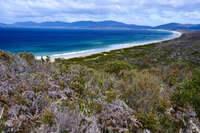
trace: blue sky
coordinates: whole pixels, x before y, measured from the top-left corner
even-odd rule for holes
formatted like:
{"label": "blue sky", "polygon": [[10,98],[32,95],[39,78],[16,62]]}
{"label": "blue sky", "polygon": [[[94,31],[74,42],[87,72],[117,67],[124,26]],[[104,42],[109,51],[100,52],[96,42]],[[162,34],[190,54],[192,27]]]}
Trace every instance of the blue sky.
{"label": "blue sky", "polygon": [[0,23],[13,23],[19,21],[34,21],[38,22],[49,21],[65,21],[70,22],[84,20],[102,21],[103,20],[114,20],[123,22],[128,23],[142,25],[158,25],[167,23],[172,22],[187,23],[191,23],[195,24],[200,23],[200,0],[0,0]]}

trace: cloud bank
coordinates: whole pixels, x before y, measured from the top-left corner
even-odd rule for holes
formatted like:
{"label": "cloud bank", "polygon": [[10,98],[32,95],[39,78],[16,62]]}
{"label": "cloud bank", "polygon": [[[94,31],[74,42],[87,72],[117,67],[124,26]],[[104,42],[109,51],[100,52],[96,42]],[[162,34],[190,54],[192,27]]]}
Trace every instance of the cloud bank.
{"label": "cloud bank", "polygon": [[146,0],[0,0],[0,23],[13,23],[19,21],[35,21],[39,22],[48,21],[65,21],[70,22],[75,21],[90,20],[97,21],[108,20],[112,20],[121,21],[127,23],[143,25],[157,25],[171,22],[188,23],[200,23],[200,0]]}

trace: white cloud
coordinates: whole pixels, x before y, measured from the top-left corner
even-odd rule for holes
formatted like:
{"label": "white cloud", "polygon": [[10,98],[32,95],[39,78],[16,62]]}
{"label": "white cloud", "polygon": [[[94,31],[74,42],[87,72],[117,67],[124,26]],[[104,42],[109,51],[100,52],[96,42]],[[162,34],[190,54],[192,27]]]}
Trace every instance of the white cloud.
{"label": "white cloud", "polygon": [[200,4],[200,0],[191,0],[193,1],[185,0],[0,0],[0,22],[9,23],[19,21],[67,21],[90,20],[98,21],[102,20],[111,19],[121,21],[128,23],[142,24],[149,25],[156,25],[165,23],[169,22],[192,23],[200,23],[200,6],[197,6]]}

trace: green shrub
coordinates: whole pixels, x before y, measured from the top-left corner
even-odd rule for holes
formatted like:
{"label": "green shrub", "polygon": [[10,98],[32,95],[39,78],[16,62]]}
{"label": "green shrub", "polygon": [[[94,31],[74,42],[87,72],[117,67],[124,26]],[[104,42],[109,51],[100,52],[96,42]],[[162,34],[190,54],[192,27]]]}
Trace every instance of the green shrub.
{"label": "green shrub", "polygon": [[112,89],[112,88],[108,90],[104,93],[106,93],[106,97],[105,101],[109,103],[111,103],[111,102],[116,100],[119,95],[119,93],[116,89]]}
{"label": "green shrub", "polygon": [[21,58],[26,60],[28,63],[32,65],[33,63],[33,59],[34,61],[35,57],[32,53],[28,53],[24,52],[25,53],[19,53],[19,57],[21,57]]}
{"label": "green shrub", "polygon": [[183,107],[189,105],[191,105],[196,111],[199,117],[200,117],[200,107],[199,109],[200,105],[200,73],[198,70],[197,73],[196,71],[192,80],[185,83],[183,87],[177,87],[177,88],[172,96],[172,100],[177,106],[181,106]]}
{"label": "green shrub", "polygon": [[53,121],[54,114],[48,109],[47,108],[44,112],[43,116],[41,120],[42,125],[43,124],[46,124],[53,125],[54,122]]}
{"label": "green shrub", "polygon": [[[121,91],[122,89],[122,98],[126,101],[129,106],[136,110],[138,110],[142,109],[142,112],[146,112],[146,113],[150,112],[154,110],[155,111],[164,112],[167,108],[169,106],[169,102],[170,102],[167,94],[168,94],[167,90],[168,90],[166,86],[164,86],[160,78],[150,73],[146,70],[145,70],[138,72],[133,70],[133,71],[123,73],[123,81],[119,82],[119,84],[118,86]],[[161,90],[162,87],[162,92]]]}
{"label": "green shrub", "polygon": [[42,89],[40,86],[34,86],[33,88],[32,86],[32,91],[33,89],[34,93],[37,93],[43,90]]}
{"label": "green shrub", "polygon": [[0,50],[0,59],[1,59],[9,61],[10,59],[10,58],[9,54],[5,52]]}
{"label": "green shrub", "polygon": [[22,105],[29,106],[29,105],[26,100],[27,99],[23,98],[23,97],[20,93],[16,93],[18,94],[15,94],[16,100],[18,104]]}
{"label": "green shrub", "polygon": [[105,72],[110,73],[114,73],[118,75],[121,70],[129,70],[133,67],[127,62],[121,61],[112,61],[114,62],[110,62],[105,65]]}
{"label": "green shrub", "polygon": [[79,94],[82,95],[84,94],[85,84],[85,80],[81,77],[76,78],[70,85],[70,88]]}
{"label": "green shrub", "polygon": [[182,63],[175,63],[173,64],[172,64],[168,70],[165,70],[165,72],[163,72],[162,76],[165,83],[166,83],[170,86],[176,85],[181,83],[184,82],[184,81],[192,78],[192,73],[190,68],[189,65]]}
{"label": "green shrub", "polygon": [[33,86],[32,85],[32,90],[36,93],[43,91],[41,92],[45,91],[48,91],[49,87],[48,83],[41,80],[40,83],[40,84]]}
{"label": "green shrub", "polygon": [[46,62],[49,63],[51,61],[50,56],[46,56]]}
{"label": "green shrub", "polygon": [[159,132],[164,133],[178,133],[180,128],[184,129],[184,125],[182,121],[178,121],[174,120],[174,118],[170,115],[166,115],[166,114],[164,115],[159,117],[159,123],[160,127],[159,128]]}
{"label": "green shrub", "polygon": [[159,114],[159,116],[156,112],[152,113],[154,112],[145,113],[139,112],[140,113],[136,113],[136,116],[139,121],[143,124],[144,128],[145,128],[153,132],[158,133],[178,133],[180,128],[184,129],[184,125],[183,122],[179,121],[175,121],[173,117],[172,119],[172,116],[164,114]]}
{"label": "green shrub", "polygon": [[103,109],[103,108],[102,104],[95,102],[94,101],[92,107],[95,112],[100,113]]}
{"label": "green shrub", "polygon": [[60,89],[64,89],[66,86],[65,82],[61,81],[57,84],[62,88]]}
{"label": "green shrub", "polygon": [[141,113],[136,115],[136,116],[139,120],[140,121],[141,121],[145,129],[148,129],[154,132],[158,131],[159,129],[159,121],[158,117],[154,114],[150,112],[151,113],[145,114],[147,113]]}

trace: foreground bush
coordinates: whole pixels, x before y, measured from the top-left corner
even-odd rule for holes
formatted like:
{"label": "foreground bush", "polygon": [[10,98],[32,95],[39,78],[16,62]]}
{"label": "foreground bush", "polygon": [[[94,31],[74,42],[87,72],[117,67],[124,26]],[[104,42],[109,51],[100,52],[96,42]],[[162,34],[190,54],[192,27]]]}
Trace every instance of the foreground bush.
{"label": "foreground bush", "polygon": [[115,61],[107,63],[104,67],[105,68],[105,72],[109,73],[113,74],[111,73],[118,74],[120,73],[120,71],[125,70],[131,70],[129,69],[133,68],[129,63],[122,61]]}
{"label": "foreground bush", "polygon": [[175,92],[172,97],[173,102],[178,106],[184,107],[190,105],[195,109],[197,113],[199,118],[200,118],[200,72],[198,71],[196,71],[194,76],[192,80],[187,82],[182,86],[184,87],[178,87],[175,91]]}

